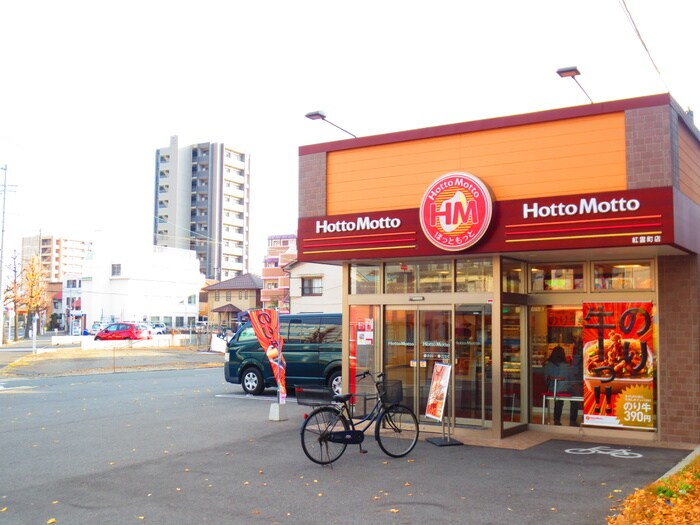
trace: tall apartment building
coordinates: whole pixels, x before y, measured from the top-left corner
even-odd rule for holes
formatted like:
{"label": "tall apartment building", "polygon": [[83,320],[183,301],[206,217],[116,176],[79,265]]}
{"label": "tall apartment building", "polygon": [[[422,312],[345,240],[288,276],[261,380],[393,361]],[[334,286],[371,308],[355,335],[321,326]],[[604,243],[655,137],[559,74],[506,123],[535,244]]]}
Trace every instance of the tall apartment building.
{"label": "tall apartment building", "polygon": [[245,153],[227,147],[222,143],[201,143],[179,147],[177,136],[172,136],[168,147],[156,150],[155,187],[154,245],[193,250],[197,253],[201,271],[207,278],[219,280],[229,279],[248,272],[249,260],[249,199],[250,191],[249,156]]}
{"label": "tall apartment building", "polygon": [[82,275],[84,259],[91,248],[91,242],[81,240],[69,239],[53,236],[38,236],[22,238],[22,265],[26,264],[34,256],[40,256],[42,266],[49,282],[63,282],[67,277],[76,278]]}
{"label": "tall apartment building", "polygon": [[261,302],[263,308],[279,308],[280,313],[290,313],[290,274],[283,269],[286,265],[297,259],[296,235],[274,235],[268,237],[268,245],[262,273],[263,288],[261,292]]}

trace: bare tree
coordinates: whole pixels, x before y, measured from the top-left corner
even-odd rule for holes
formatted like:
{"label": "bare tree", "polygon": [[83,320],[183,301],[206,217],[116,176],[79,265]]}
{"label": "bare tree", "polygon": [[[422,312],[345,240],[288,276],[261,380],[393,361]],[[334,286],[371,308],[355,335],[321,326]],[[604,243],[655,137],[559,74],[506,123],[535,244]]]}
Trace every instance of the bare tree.
{"label": "bare tree", "polygon": [[22,290],[23,270],[18,263],[18,254],[14,250],[12,257],[12,263],[8,267],[12,274],[12,279],[6,287],[4,293],[4,301],[5,305],[13,305],[14,317],[13,323],[14,327],[13,333],[15,341],[19,339],[18,329],[19,321],[17,313],[24,300]]}

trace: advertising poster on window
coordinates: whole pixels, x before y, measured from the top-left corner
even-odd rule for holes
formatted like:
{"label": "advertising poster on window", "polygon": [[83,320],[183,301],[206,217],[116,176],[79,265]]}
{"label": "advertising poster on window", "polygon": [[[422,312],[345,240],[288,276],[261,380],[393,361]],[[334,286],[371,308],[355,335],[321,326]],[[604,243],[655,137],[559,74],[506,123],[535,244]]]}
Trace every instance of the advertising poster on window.
{"label": "advertising poster on window", "polygon": [[451,365],[440,363],[435,363],[431,383],[426,410],[425,417],[438,421],[442,421],[450,378]]}
{"label": "advertising poster on window", "polygon": [[273,309],[259,309],[249,311],[250,320],[259,343],[265,351],[271,366],[272,371],[277,383],[278,389],[278,400],[280,404],[285,404],[286,400],[286,375],[285,377],[286,363],[282,354],[283,344],[283,340],[280,336],[279,331],[279,322],[278,311]]}
{"label": "advertising poster on window", "polygon": [[[373,371],[377,369],[375,362],[374,320],[378,313],[378,307],[366,305],[352,305],[350,309],[349,365],[349,393],[375,395],[375,385],[369,381],[364,381],[357,382],[356,375],[365,371]],[[358,402],[354,398],[352,402]]]}
{"label": "advertising poster on window", "polygon": [[584,425],[628,428],[655,429],[654,399],[656,350],[654,346],[654,310],[652,302],[602,302],[600,303],[583,303],[583,341]]}

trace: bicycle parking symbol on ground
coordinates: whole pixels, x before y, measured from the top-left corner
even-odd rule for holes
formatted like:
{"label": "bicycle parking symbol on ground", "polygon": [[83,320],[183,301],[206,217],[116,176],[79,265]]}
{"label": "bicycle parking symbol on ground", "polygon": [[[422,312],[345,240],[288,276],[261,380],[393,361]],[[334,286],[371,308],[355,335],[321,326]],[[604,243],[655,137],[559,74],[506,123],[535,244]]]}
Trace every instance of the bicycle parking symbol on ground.
{"label": "bicycle parking symbol on ground", "polygon": [[595,446],[597,447],[585,448],[573,448],[564,450],[566,453],[578,455],[597,454],[603,454],[618,458],[630,458],[635,459],[643,457],[643,455],[639,453],[633,452],[629,449],[622,448],[618,449],[605,446]]}

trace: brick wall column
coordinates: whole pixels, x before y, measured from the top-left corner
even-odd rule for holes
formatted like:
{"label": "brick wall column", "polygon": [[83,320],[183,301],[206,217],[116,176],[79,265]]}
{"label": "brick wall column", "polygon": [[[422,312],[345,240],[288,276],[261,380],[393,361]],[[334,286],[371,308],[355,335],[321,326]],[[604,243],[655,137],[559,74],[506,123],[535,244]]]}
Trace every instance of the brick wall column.
{"label": "brick wall column", "polygon": [[659,340],[657,373],[658,397],[657,414],[659,431],[661,440],[671,442],[697,443],[700,439],[700,264],[698,256],[694,255],[658,257],[659,319]]}
{"label": "brick wall column", "polygon": [[327,215],[326,201],[326,152],[299,156],[299,218],[305,217],[322,216]]}
{"label": "brick wall column", "polygon": [[653,107],[629,110],[625,112],[627,181],[628,189],[668,186],[672,186],[678,175],[677,162],[677,119],[668,106]]}

